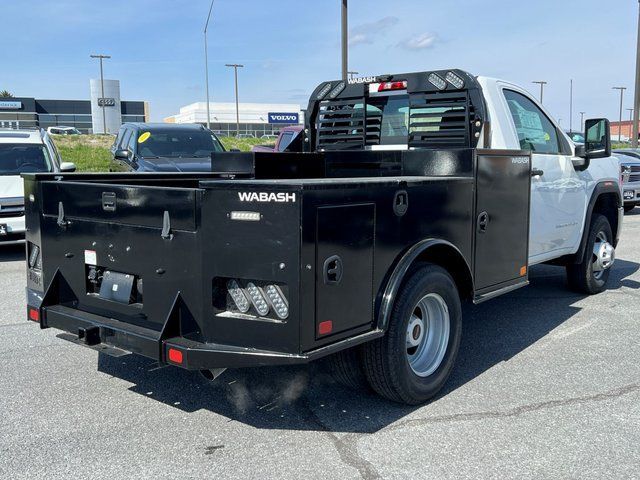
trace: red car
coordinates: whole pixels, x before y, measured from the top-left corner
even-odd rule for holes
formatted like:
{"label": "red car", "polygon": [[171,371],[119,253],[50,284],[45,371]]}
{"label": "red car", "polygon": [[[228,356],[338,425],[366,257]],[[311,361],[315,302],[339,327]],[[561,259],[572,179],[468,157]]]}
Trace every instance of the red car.
{"label": "red car", "polygon": [[290,145],[295,152],[301,149],[295,147],[296,140],[300,140],[303,129],[302,124],[297,126],[284,127],[280,132],[274,146],[266,145],[257,145],[252,148],[252,152],[284,152]]}

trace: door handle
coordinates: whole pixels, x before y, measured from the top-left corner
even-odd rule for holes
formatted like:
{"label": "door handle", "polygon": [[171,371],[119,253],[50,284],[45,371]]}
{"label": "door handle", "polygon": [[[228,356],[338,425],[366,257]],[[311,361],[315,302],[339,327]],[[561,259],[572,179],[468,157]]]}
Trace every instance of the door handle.
{"label": "door handle", "polygon": [[481,213],[480,213],[477,219],[477,229],[479,233],[486,233],[487,228],[489,223],[489,216],[487,212],[486,211]]}
{"label": "door handle", "polygon": [[534,177],[538,176],[542,176],[544,175],[544,171],[540,169],[535,169],[535,168],[531,170],[531,176]]}

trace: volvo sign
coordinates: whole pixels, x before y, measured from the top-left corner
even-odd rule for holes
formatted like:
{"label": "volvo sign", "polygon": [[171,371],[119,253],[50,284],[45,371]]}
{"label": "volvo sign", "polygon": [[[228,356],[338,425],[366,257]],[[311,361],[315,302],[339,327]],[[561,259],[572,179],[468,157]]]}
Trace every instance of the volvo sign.
{"label": "volvo sign", "polygon": [[268,124],[299,124],[299,113],[285,113],[270,112],[268,115]]}

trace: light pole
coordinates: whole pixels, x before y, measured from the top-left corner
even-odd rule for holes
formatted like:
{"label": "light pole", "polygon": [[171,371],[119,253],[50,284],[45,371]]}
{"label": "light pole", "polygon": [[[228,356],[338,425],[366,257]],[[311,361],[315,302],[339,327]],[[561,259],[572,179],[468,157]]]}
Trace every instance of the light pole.
{"label": "light pole", "polygon": [[238,88],[238,68],[243,68],[245,65],[237,64],[225,64],[226,67],[234,68],[235,84],[235,90],[236,112],[236,122],[237,130],[236,136],[240,133],[239,111]]}
{"label": "light pole", "polygon": [[581,131],[585,132],[584,131],[584,114],[585,116],[586,112],[580,112],[581,118]]}
{"label": "light pole", "polygon": [[640,9],[639,11],[638,30],[638,34],[636,54],[636,76],[635,87],[634,110],[632,134],[632,144],[633,148],[638,148],[639,125],[640,121]]}
{"label": "light pole", "polygon": [[623,112],[623,104],[624,92],[626,89],[626,87],[612,87],[612,89],[621,91],[620,92],[620,105],[619,116],[618,137],[618,142],[621,142],[622,120]]}
{"label": "light pole", "polygon": [[101,96],[103,124],[103,134],[107,135],[106,122],[105,103],[104,90],[104,86],[103,63],[103,59],[109,59],[112,57],[108,55],[97,54],[93,54],[89,57],[99,59],[100,67],[101,89]]}
{"label": "light pole", "polygon": [[569,127],[569,131],[572,132],[573,130],[572,126],[573,114],[573,81],[571,78],[570,83],[570,114]]}
{"label": "light pole", "polygon": [[542,105],[543,101],[544,87],[549,82],[543,81],[533,81],[532,83],[541,85],[540,86],[540,102]]}
{"label": "light pole", "polygon": [[342,17],[342,59],[342,79],[346,81],[348,77],[348,0],[342,0],[342,7],[341,11]]}
{"label": "light pole", "polygon": [[634,109],[632,108],[628,108],[625,110],[629,111],[629,116],[630,122],[633,122],[633,117]]}
{"label": "light pole", "polygon": [[206,89],[207,115],[207,128],[210,129],[210,109],[209,86],[208,61],[208,52],[207,31],[210,18],[213,6],[214,0],[212,0],[205,25],[204,32],[204,38],[205,60]]}
{"label": "light pole", "polygon": [[349,71],[347,72],[348,74],[350,79],[352,79],[357,75],[360,73],[356,71]]}

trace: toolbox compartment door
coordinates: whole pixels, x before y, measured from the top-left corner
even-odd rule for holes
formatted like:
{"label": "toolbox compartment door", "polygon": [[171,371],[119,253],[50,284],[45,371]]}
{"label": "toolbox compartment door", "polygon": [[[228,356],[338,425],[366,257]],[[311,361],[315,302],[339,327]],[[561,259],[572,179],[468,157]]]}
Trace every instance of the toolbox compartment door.
{"label": "toolbox compartment door", "polygon": [[[326,206],[317,208],[316,231],[316,339],[349,330],[372,322],[373,310],[373,273],[375,210],[375,204],[354,204],[356,205]],[[320,330],[320,324],[326,325],[331,322],[331,331]]]}
{"label": "toolbox compartment door", "polygon": [[509,283],[527,282],[528,264],[529,214],[530,194],[530,171],[531,167],[530,154],[526,152],[495,151],[478,151],[476,162],[477,174],[475,225],[475,288],[477,293],[483,294],[487,290],[497,289]]}

